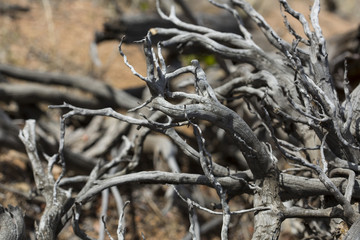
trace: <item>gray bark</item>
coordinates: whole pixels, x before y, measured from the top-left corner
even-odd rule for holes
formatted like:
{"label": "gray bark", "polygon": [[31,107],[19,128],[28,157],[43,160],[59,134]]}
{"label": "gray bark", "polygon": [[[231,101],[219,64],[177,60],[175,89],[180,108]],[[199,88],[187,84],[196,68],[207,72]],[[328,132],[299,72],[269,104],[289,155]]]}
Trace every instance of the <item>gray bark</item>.
{"label": "gray bark", "polygon": [[24,218],[22,210],[18,207],[14,207],[10,205],[6,208],[4,208],[1,204],[0,207],[0,226],[1,224],[0,233],[0,238],[2,239],[13,240],[24,240],[26,239]]}

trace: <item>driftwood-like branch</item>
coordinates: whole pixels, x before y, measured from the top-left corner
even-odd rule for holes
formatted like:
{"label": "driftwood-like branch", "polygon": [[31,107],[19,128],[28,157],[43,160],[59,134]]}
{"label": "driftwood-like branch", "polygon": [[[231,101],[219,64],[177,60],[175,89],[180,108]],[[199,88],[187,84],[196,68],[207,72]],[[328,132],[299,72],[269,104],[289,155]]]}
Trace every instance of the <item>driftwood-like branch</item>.
{"label": "driftwood-like branch", "polygon": [[[69,94],[63,93],[63,95],[57,96],[62,93],[46,86],[32,85],[32,89],[28,90],[28,95],[26,91],[29,86],[24,89],[19,86],[9,86],[5,84],[0,85],[4,90],[3,98],[8,97],[6,98],[12,97],[17,101],[17,97],[21,97],[19,101],[30,101],[35,97],[34,101],[38,101],[45,100],[51,103],[56,104],[65,99],[72,99],[66,101],[71,102],[74,98],[74,104],[78,103],[83,104],[92,104],[92,107],[99,108],[99,106],[106,106],[121,107],[127,109],[133,108],[138,105],[138,99],[123,91],[115,89],[102,81],[88,77],[79,77],[56,73],[50,73],[34,71],[24,69],[7,65],[0,64],[0,73],[6,76],[18,79],[27,80],[25,81],[40,83],[46,85],[54,85],[70,87],[81,90],[87,93],[93,94],[96,98],[88,99],[81,97],[73,96],[73,94]],[[24,91],[24,96],[20,95],[19,91]],[[32,91],[36,91],[35,93],[31,95]],[[54,93],[55,97],[51,97]],[[45,94],[43,98],[40,97]],[[124,99],[128,99],[125,102]],[[16,89],[21,88],[21,90]]]}
{"label": "driftwood-like branch", "polygon": [[36,145],[35,126],[35,120],[27,120],[24,130],[20,131],[19,136],[26,148],[32,167],[37,188],[44,197],[46,201],[46,206],[37,228],[36,233],[37,239],[55,239],[59,230],[58,228],[61,217],[64,210],[64,206],[70,198],[70,193],[56,186],[55,181],[51,173],[54,162],[53,161],[49,161],[48,169],[45,169],[42,164],[39,157]]}
{"label": "driftwood-like branch", "polygon": [[[195,183],[208,186],[212,186],[205,176],[197,174],[174,173],[150,171],[148,172],[135,173],[114,177],[99,181],[86,194],[78,197],[77,201],[85,203],[88,200],[103,190],[112,186],[133,183],[152,184],[150,183],[166,184],[164,183],[173,184],[193,184]],[[298,177],[287,174],[280,174],[280,187],[285,191],[280,195],[283,195],[285,200],[294,199],[304,196],[331,195],[331,192],[317,179]],[[254,191],[235,178],[229,177],[222,177],[217,179],[221,185],[226,188],[228,192],[234,191],[239,192],[250,193]],[[342,178],[332,178],[331,181],[345,193],[346,185],[346,179]],[[360,187],[355,187],[353,195],[354,198],[360,198]],[[355,184],[359,184],[358,180]]]}
{"label": "driftwood-like branch", "polygon": [[[141,40],[147,34],[148,30],[154,27],[173,28],[174,24],[161,18],[158,14],[148,15],[126,15],[126,14],[116,19],[111,20],[103,24],[103,30],[95,33],[95,43],[99,44],[104,41],[113,40],[120,40],[124,35],[126,36],[125,43],[132,43]],[[225,32],[231,32],[238,33],[237,23],[233,20],[229,14],[200,14],[194,20],[194,17],[190,17],[192,23],[199,20],[207,26],[211,28]],[[215,21],[220,18],[224,21],[223,22]],[[155,42],[161,39],[156,39],[155,37]],[[183,2],[182,0],[177,2]]]}
{"label": "driftwood-like branch", "polygon": [[14,18],[18,17],[17,16],[17,14],[29,12],[30,10],[30,8],[29,7],[16,4],[14,4],[2,3],[4,2],[0,3],[0,14],[4,15],[8,15]]}
{"label": "driftwood-like branch", "polygon": [[16,207],[9,205],[8,208],[4,208],[1,204],[0,206],[0,221],[1,225],[0,232],[0,238],[2,239],[17,240],[25,240],[26,238],[25,228],[24,215],[22,211],[19,207]]}
{"label": "driftwood-like branch", "polygon": [[220,199],[222,209],[223,213],[223,221],[221,233],[221,239],[228,239],[228,235],[230,220],[230,210],[229,206],[227,202],[227,195],[225,190],[222,186],[217,180],[213,174],[212,169],[212,161],[211,156],[205,148],[205,141],[201,134],[201,131],[198,125],[193,125],[194,131],[195,137],[196,135],[200,156],[200,163],[204,173],[207,178],[215,189]]}
{"label": "driftwood-like branch", "polygon": [[58,88],[35,84],[25,84],[17,85],[0,83],[0,89],[1,95],[0,100],[4,101],[8,101],[12,100],[17,102],[20,104],[32,104],[40,102],[44,102],[56,104],[60,104],[65,101],[80,106],[91,108],[95,108],[99,107],[103,105],[98,99],[90,98],[83,95],[77,94],[72,93],[68,91],[60,91]]}
{"label": "driftwood-like branch", "polygon": [[[146,84],[147,90],[141,100],[122,90],[117,90],[101,81],[86,77],[75,77],[62,74],[36,72],[0,64],[0,73],[5,77],[19,79],[26,83],[15,85],[12,80],[0,82],[0,101],[15,102],[17,107],[50,103],[50,111],[61,110],[60,129],[55,129],[46,122],[53,118],[48,114],[45,119],[39,118],[37,133],[34,120],[27,120],[24,128],[17,137],[18,128],[4,110],[0,112],[0,142],[27,152],[33,171],[36,188],[43,197],[46,207],[36,228],[36,238],[52,240],[71,218],[75,235],[83,239],[93,239],[81,228],[82,206],[102,194],[102,216],[98,216],[101,226],[99,238],[112,237],[107,229],[105,216],[110,212],[108,202],[112,193],[116,201],[118,220],[117,236],[120,240],[126,237],[125,205],[122,199],[122,186],[154,184],[174,184],[176,189],[167,189],[167,212],[175,202],[169,196],[179,196],[189,209],[190,232],[193,239],[199,239],[208,226],[202,225],[198,214],[222,215],[222,225],[215,219],[206,223],[223,226],[219,230],[222,239],[229,239],[233,228],[229,219],[253,211],[253,239],[277,239],[280,235],[282,221],[288,218],[310,218],[314,221],[342,218],[349,227],[348,240],[356,235],[360,217],[351,204],[360,198],[360,183],[356,177],[360,171],[359,161],[360,153],[359,86],[352,93],[346,63],[344,74],[344,103],[338,96],[330,69],[326,44],[319,23],[320,1],[315,0],[311,8],[309,21],[300,13],[294,10],[286,0],[279,0],[286,27],[295,39],[289,44],[277,34],[257,11],[246,1],[238,0],[222,3],[210,0],[213,5],[230,13],[235,19],[227,26],[238,30],[225,32],[224,22],[215,17],[216,24],[206,25],[185,2],[178,0],[178,4],[191,22],[184,22],[172,7],[168,12],[161,7],[160,1],[156,2],[159,16],[123,16],[117,22],[107,23],[104,32],[96,36],[96,43],[109,39],[120,39],[119,52],[132,73]],[[204,65],[197,59],[174,70],[162,53],[164,47],[174,52],[187,50],[193,53],[202,52],[221,59],[218,65]],[[126,43],[134,39],[144,46],[146,74],[140,74],[126,57]],[[252,32],[245,27],[239,8],[253,21],[273,47],[278,51],[277,55],[267,52],[252,40]],[[214,204],[216,209],[211,210],[195,197],[186,186],[204,185],[216,190],[220,204]],[[1,207],[0,219],[20,218],[6,225],[6,229],[19,233],[23,232],[21,211],[13,214]],[[80,166],[89,174],[66,177],[65,172],[72,164]],[[246,210],[238,210],[229,208],[235,196],[247,202]],[[47,166],[41,161],[36,147],[40,145],[53,156],[45,158]],[[303,26],[304,36],[296,32],[289,21],[290,16]],[[62,171],[56,180],[52,174],[54,164],[60,164]],[[224,74],[220,77],[208,71],[221,68]],[[64,188],[76,186],[73,196]],[[153,159],[153,165],[144,162],[150,155]],[[1,227],[0,236],[8,236]],[[59,90],[59,86],[66,87],[66,91]],[[318,227],[319,234],[326,231]],[[118,38],[123,32],[128,36]],[[43,110],[32,107],[43,114]],[[242,198],[243,193],[251,196]]]}

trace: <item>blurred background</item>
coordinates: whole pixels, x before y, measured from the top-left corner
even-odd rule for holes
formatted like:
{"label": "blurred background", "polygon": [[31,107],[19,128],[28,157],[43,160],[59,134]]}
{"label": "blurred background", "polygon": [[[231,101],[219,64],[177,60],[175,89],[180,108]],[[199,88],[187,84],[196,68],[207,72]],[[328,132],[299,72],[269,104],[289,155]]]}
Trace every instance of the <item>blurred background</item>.
{"label": "blurred background", "polygon": [[[155,0],[147,0],[120,1],[112,0],[1,0],[0,8],[15,6],[23,7],[23,11],[12,10],[5,12],[0,10],[0,63],[5,63],[37,70],[65,72],[71,74],[96,76],[117,87],[137,86],[143,84],[140,80],[133,76],[131,72],[125,67],[117,49],[119,41],[106,41],[98,45],[98,55],[102,66],[96,66],[90,56],[90,46],[94,39],[95,31],[102,31],[105,22],[123,15],[155,14]],[[356,0],[323,0],[320,21],[325,37],[329,38],[356,29],[360,21],[360,2]],[[250,1],[281,36],[288,35],[279,12],[279,3],[275,0],[252,0]],[[145,70],[141,47],[134,45],[130,45],[123,48],[129,60],[140,73]],[[195,14],[199,13],[219,11],[205,0],[187,1]],[[289,2],[294,9],[308,16],[312,0],[290,0]],[[291,35],[284,38],[291,41]]]}

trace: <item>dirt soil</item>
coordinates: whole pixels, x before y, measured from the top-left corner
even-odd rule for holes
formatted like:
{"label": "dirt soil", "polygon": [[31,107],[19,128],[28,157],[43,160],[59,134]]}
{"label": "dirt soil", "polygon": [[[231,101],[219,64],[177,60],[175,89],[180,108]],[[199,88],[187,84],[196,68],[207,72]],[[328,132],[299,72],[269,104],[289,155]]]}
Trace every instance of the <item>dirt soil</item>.
{"label": "dirt soil", "polygon": [[[93,76],[119,88],[126,88],[144,85],[142,81],[135,77],[125,65],[117,50],[119,42],[111,41],[98,45],[98,52],[102,66],[95,66],[91,60],[89,51],[95,32],[101,30],[103,22],[117,14],[111,0],[60,0],[56,1],[44,0],[5,0],[5,4],[17,4],[30,7],[30,11],[13,15],[0,15],[0,62],[35,70],[61,72],[72,75],[82,75]],[[34,220],[39,218],[44,206],[25,198],[31,191],[34,186],[31,169],[25,155],[11,150],[2,149],[0,153],[0,204],[7,206],[8,204],[21,206],[25,211],[28,226],[32,226]],[[129,229],[128,239],[134,239],[144,233],[147,239],[181,239],[188,231],[188,220],[182,216],[181,210],[175,208],[165,215],[160,212],[165,202],[155,202],[151,199],[141,196],[140,189],[135,194],[140,195],[131,203],[137,206],[136,218],[132,220],[137,223],[137,230]],[[344,5],[337,14],[324,10],[321,14],[320,23],[323,28],[324,35],[328,38],[356,28],[360,22],[360,14],[353,9],[359,5],[358,0],[343,1]],[[291,37],[287,33],[283,25],[277,1],[253,1],[259,10],[280,35],[289,41]],[[145,59],[140,45],[125,45],[123,49],[131,63],[139,73],[145,74]],[[85,212],[93,212],[83,223],[92,237],[97,237],[96,232],[99,227],[98,219],[100,204],[99,200],[90,205],[85,207]],[[125,11],[141,12],[145,14],[152,9],[145,0],[124,1],[120,4]],[[296,10],[309,15],[309,6],[312,1],[294,0],[290,2]],[[59,234],[59,239],[77,239],[72,232],[72,228],[68,226]],[[112,234],[116,235],[117,219],[108,219],[108,228]],[[115,203],[111,199],[109,211],[115,211]],[[163,192],[162,186],[158,188],[157,192]],[[212,236],[203,239],[219,239]],[[252,227],[246,224],[247,231]],[[202,2],[199,9],[205,4]],[[14,189],[19,193],[14,193]]]}

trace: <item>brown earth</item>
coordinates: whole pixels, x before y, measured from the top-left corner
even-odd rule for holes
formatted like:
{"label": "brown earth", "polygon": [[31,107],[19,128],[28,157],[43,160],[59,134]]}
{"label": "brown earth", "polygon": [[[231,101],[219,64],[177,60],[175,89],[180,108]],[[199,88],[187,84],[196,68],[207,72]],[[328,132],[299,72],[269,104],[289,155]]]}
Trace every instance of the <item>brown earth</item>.
{"label": "brown earth", "polygon": [[[32,69],[47,71],[57,71],[69,74],[88,75],[90,74],[98,77],[118,87],[125,87],[142,85],[143,83],[133,75],[129,69],[124,65],[123,60],[119,55],[117,48],[119,42],[110,42],[102,44],[98,47],[99,57],[102,63],[101,67],[95,67],[91,60],[89,50],[95,31],[101,30],[103,22],[111,16],[113,11],[110,7],[107,7],[105,1],[74,1],[66,0],[58,1],[48,7],[40,1],[8,1],[8,3],[15,3],[31,7],[30,13],[18,14],[15,19],[7,16],[0,18],[0,62],[7,63]],[[134,45],[130,45],[123,48],[129,59],[129,60],[140,73],[144,73],[144,58],[142,53],[141,46]],[[42,2],[49,2],[46,0]]]}

